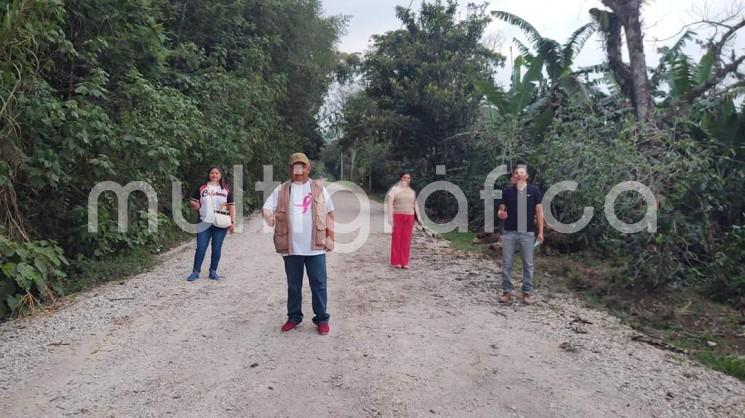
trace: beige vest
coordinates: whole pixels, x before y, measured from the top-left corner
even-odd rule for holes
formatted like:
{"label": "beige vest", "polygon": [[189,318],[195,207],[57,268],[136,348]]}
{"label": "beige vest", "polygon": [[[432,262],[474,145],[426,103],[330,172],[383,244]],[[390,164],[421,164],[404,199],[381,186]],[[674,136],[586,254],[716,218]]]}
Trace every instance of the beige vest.
{"label": "beige vest", "polygon": [[[277,209],[275,213],[275,226],[273,238],[276,251],[279,253],[286,253],[292,255],[291,241],[290,237],[292,232],[289,220],[289,215],[290,189],[291,181],[284,182],[280,189],[278,198]],[[311,248],[314,250],[322,250],[333,246],[330,240],[326,241],[326,220],[327,214],[325,202],[325,196],[323,192],[323,181],[319,180],[311,180],[311,189],[312,201],[311,206],[313,230]]]}

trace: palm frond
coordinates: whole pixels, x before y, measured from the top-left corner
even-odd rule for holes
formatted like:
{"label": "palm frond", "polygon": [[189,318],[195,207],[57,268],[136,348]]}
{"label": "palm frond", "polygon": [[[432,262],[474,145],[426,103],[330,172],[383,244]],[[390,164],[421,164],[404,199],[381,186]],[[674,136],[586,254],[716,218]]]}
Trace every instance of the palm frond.
{"label": "palm frond", "polygon": [[661,56],[659,65],[654,71],[655,74],[664,74],[666,71],[666,67],[671,64],[680,53],[687,43],[688,41],[692,40],[697,33],[688,29],[671,47],[665,46],[657,49]]}
{"label": "palm frond", "polygon": [[605,72],[602,77],[604,84],[608,90],[611,96],[618,97],[622,96],[621,92],[620,87],[614,77],[610,72]]}
{"label": "palm frond", "polygon": [[528,69],[521,81],[519,90],[514,90],[513,95],[511,98],[511,112],[514,114],[520,114],[533,96],[534,96],[537,86],[541,79],[543,64],[542,60],[538,57],[534,57],[531,61],[526,61],[526,65]]}
{"label": "palm frond", "polygon": [[535,27],[533,27],[530,23],[518,16],[508,12],[502,11],[492,11],[491,14],[498,19],[499,19],[517,27],[523,31],[536,49],[538,49],[538,44],[542,37]]}
{"label": "palm frond", "polygon": [[562,49],[563,68],[570,67],[574,59],[582,49],[587,41],[597,30],[597,22],[590,22],[580,27],[574,32],[563,46]]}
{"label": "palm frond", "polygon": [[529,58],[526,58],[521,55],[516,58],[513,63],[513,67],[511,76],[510,95],[520,90],[522,82],[522,66],[524,62],[529,61]]}
{"label": "palm frond", "polygon": [[689,57],[684,54],[678,54],[674,59],[668,73],[668,80],[671,89],[670,94],[673,97],[680,97],[688,92],[695,84],[692,64]]}
{"label": "palm frond", "polygon": [[714,66],[714,57],[711,52],[707,52],[700,60],[695,72],[695,80],[697,85],[700,85],[704,83],[711,77]]}
{"label": "palm frond", "polygon": [[518,49],[520,53],[520,55],[526,59],[534,56],[531,52],[529,48],[519,40],[517,38],[513,38],[513,41]]}
{"label": "palm frond", "polygon": [[502,113],[506,112],[508,108],[508,99],[505,93],[491,82],[484,80],[477,80],[473,82],[476,90],[482,94],[487,100],[491,104],[498,108],[501,114]]}
{"label": "palm frond", "polygon": [[605,73],[609,71],[609,67],[607,63],[598,64],[589,66],[585,66],[581,67],[576,71],[572,72],[573,75],[596,74],[601,74]]}
{"label": "palm frond", "polygon": [[696,32],[690,30],[686,30],[682,36],[676,41],[674,45],[669,48],[669,52],[673,54],[677,54],[681,52],[682,48],[684,48],[688,41],[692,40],[697,34]]}
{"label": "palm frond", "polygon": [[545,64],[549,75],[552,80],[558,80],[561,75],[563,67],[562,66],[561,47],[558,42],[547,38],[545,38],[540,41],[538,51],[538,56]]}
{"label": "palm frond", "polygon": [[588,90],[576,77],[563,77],[556,83],[567,95],[571,99],[576,101],[585,103],[589,103],[590,97]]}

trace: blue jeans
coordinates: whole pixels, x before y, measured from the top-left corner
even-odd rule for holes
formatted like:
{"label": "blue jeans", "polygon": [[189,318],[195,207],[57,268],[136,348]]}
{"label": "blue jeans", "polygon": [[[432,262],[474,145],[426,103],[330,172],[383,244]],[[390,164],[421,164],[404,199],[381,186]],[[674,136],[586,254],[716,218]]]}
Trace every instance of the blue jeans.
{"label": "blue jeans", "polygon": [[199,274],[207,249],[211,239],[212,243],[212,250],[209,270],[216,272],[221,255],[221,249],[228,230],[227,228],[219,228],[211,225],[203,231],[197,233],[197,245],[194,262],[193,271]]}
{"label": "blue jeans", "polygon": [[287,279],[288,291],[287,309],[288,313],[288,319],[292,322],[297,324],[301,323],[303,319],[302,306],[302,291],[304,268],[307,273],[311,290],[312,298],[312,305],[314,313],[313,323],[317,325],[321,323],[327,323],[329,319],[329,315],[326,311],[327,303],[327,278],[325,254],[312,256],[290,255],[283,257]]}
{"label": "blue jeans", "polygon": [[523,274],[522,293],[531,293],[533,289],[533,278],[534,274],[533,253],[535,238],[534,232],[527,232],[505,231],[501,236],[502,244],[502,269],[501,274],[502,282],[501,287],[504,292],[512,292],[512,273],[514,257],[517,248],[519,247],[522,260]]}

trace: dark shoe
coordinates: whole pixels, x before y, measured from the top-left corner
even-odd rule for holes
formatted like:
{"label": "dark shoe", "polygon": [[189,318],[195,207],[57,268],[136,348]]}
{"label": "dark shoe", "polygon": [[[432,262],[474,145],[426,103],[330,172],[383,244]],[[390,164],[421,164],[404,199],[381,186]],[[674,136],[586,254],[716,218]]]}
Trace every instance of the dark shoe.
{"label": "dark shoe", "polygon": [[322,323],[318,325],[318,331],[320,335],[325,335],[329,334],[330,330],[328,323]]}
{"label": "dark shoe", "polygon": [[215,270],[210,270],[209,273],[209,279],[217,281],[218,280],[220,280],[221,276],[219,276]]}
{"label": "dark shoe", "polygon": [[187,281],[194,281],[198,279],[199,277],[199,273],[195,272],[193,272],[187,277]]}
{"label": "dark shoe", "polygon": [[289,320],[281,327],[281,331],[283,332],[287,332],[297,327],[299,325]]}
{"label": "dark shoe", "polygon": [[511,300],[512,295],[511,292],[503,292],[503,294],[498,298],[499,303],[509,303]]}

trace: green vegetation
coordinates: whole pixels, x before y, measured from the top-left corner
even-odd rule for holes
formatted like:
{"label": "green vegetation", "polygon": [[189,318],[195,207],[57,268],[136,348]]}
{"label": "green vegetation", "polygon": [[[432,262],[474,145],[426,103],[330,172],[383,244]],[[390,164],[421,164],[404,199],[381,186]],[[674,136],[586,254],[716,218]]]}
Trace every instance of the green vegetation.
{"label": "green vegetation", "polygon": [[698,352],[695,356],[700,362],[714,369],[738,378],[741,380],[745,381],[745,357],[739,357],[721,354],[713,352]]}
{"label": "green vegetation", "polygon": [[[606,307],[636,327],[695,352],[701,362],[741,378],[743,349],[742,324],[732,320],[745,305],[745,194],[745,58],[731,43],[745,26],[739,14],[723,22],[701,22],[661,49],[657,65],[646,63],[639,7],[622,7],[618,0],[602,0],[568,39],[557,42],[517,15],[472,4],[461,17],[456,1],[423,1],[418,10],[396,7],[401,28],[374,36],[371,50],[364,54],[341,54],[334,48],[346,25],[346,17],[323,17],[319,0],[174,1],[154,0],[67,2],[56,0],[0,0],[0,317],[33,311],[63,294],[141,271],[151,265],[155,255],[187,237],[173,225],[172,214],[195,215],[180,202],[169,202],[172,177],[185,181],[184,193],[204,179],[208,166],[219,165],[230,177],[232,165],[242,164],[246,188],[262,177],[262,164],[282,166],[288,153],[300,149],[319,161],[318,176],[341,172],[379,197],[405,170],[411,172],[415,189],[440,178],[456,183],[467,195],[471,231],[483,230],[484,216],[480,193],[486,175],[499,165],[528,164],[532,179],[544,189],[564,179],[578,182],[578,190],[559,194],[548,209],[561,222],[577,221],[586,206],[595,208],[595,218],[579,233],[566,236],[548,230],[543,251],[552,265],[541,266],[591,302]],[[639,181],[657,196],[657,231],[626,235],[615,231],[601,214],[607,192],[621,181]],[[116,196],[109,192],[99,198],[99,233],[88,233],[88,194],[94,185],[105,180],[117,182],[146,181],[158,192],[158,234],[148,234],[146,204],[139,192],[128,197],[129,230],[118,232]],[[483,43],[485,28],[494,20],[520,28],[528,42],[514,41],[517,55],[508,60]],[[326,115],[325,133],[319,127],[319,110],[333,81],[352,88],[339,112]],[[615,203],[616,216],[631,224],[648,210],[639,195],[626,192]],[[440,191],[429,198],[426,210],[433,219],[449,219],[456,211],[456,199]],[[594,35],[602,38],[605,61],[579,69],[574,60]],[[458,248],[475,252],[474,233],[444,235]],[[506,66],[512,76],[507,86],[495,84],[496,71]],[[255,208],[258,195],[245,193],[245,206]],[[698,56],[686,55],[686,44],[699,46]],[[448,167],[446,176],[435,176],[436,164]]]}
{"label": "green vegetation", "polygon": [[441,235],[442,237],[450,242],[453,247],[464,252],[477,253],[481,252],[480,246],[473,244],[477,234],[470,232],[464,232],[452,231]]}
{"label": "green vegetation", "polygon": [[[704,21],[688,27],[679,38],[660,48],[660,62],[648,64],[644,50],[640,3],[604,0],[588,11],[588,21],[561,43],[547,37],[525,19],[505,11],[490,11],[484,6],[471,6],[467,14],[459,18],[455,1],[424,1],[418,11],[396,8],[402,27],[373,37],[373,47],[354,64],[361,88],[346,96],[334,139],[321,154],[331,172],[339,172],[342,156],[351,179],[377,190],[387,190],[402,170],[411,171],[415,189],[436,180],[448,180],[462,188],[469,202],[470,231],[483,231],[484,217],[481,194],[487,174],[500,165],[527,164],[532,180],[544,190],[561,181],[576,181],[577,191],[560,193],[546,209],[565,224],[580,219],[586,206],[594,208],[594,218],[580,233],[567,235],[548,230],[542,253],[553,263],[543,267],[590,302],[611,310],[638,328],[698,353],[712,350],[686,333],[709,338],[725,353],[745,354],[742,325],[731,321],[745,305],[745,149],[745,58],[732,42],[745,28],[745,20],[737,14],[723,22]],[[647,186],[656,197],[657,231],[623,234],[611,227],[603,213],[606,195],[617,183],[634,180]],[[481,44],[484,27],[493,19],[521,29],[528,42],[513,41],[517,55],[508,61]],[[633,223],[643,218],[648,206],[637,193],[623,193],[615,203],[615,213],[623,222]],[[457,211],[456,200],[442,191],[429,198],[425,209],[432,219],[451,219]],[[593,36],[601,37],[605,61],[579,69],[573,61]],[[471,234],[445,234],[458,249],[478,251]],[[507,87],[494,83],[494,70],[505,65],[512,75]],[[731,371],[741,363],[712,357],[705,362]],[[687,45],[698,45],[698,57],[687,55]],[[446,165],[446,176],[435,176],[435,165]],[[503,188],[509,180],[504,175],[494,187]],[[697,321],[688,312],[695,312],[706,321]],[[717,331],[707,331],[705,324],[714,324]],[[624,63],[624,55],[635,59]]]}
{"label": "green vegetation", "polygon": [[[178,201],[171,205],[171,176],[186,182],[186,192],[205,178],[208,167],[218,165],[230,176],[232,165],[243,164],[244,184],[249,186],[262,177],[262,164],[283,164],[290,151],[303,150],[315,159],[322,142],[315,116],[339,67],[339,56],[334,46],[347,23],[344,17],[323,17],[319,0],[188,1],[156,0],[65,2],[57,0],[0,0],[0,208],[0,235],[4,246],[0,258],[0,312],[29,310],[69,290],[75,290],[102,279],[136,271],[128,260],[173,242],[173,211],[189,212]],[[146,204],[138,192],[129,197],[129,230],[117,232],[115,195],[107,192],[99,198],[99,234],[90,234],[87,229],[87,198],[94,184],[106,180],[125,185],[132,181],[147,181],[159,195],[158,234],[148,234]],[[247,192],[244,201],[249,208],[255,207],[258,196]]]}
{"label": "green vegetation", "polygon": [[[636,38],[620,43],[619,30],[631,35],[640,28],[622,25],[641,10],[617,7],[616,1],[608,0],[609,10],[590,9],[587,22],[562,43],[546,37],[526,20],[504,11],[488,11],[485,6],[469,6],[469,13],[459,19],[455,1],[423,2],[418,12],[398,7],[396,12],[402,28],[374,36],[373,46],[355,66],[362,88],[347,96],[339,120],[339,133],[322,154],[331,172],[338,172],[342,153],[352,180],[381,191],[394,183],[400,170],[411,170],[415,189],[440,178],[453,182],[465,192],[469,202],[469,218],[473,232],[483,230],[484,216],[480,192],[487,174],[500,165],[528,164],[532,180],[544,189],[566,179],[579,183],[577,191],[558,194],[549,209],[557,220],[567,223],[579,220],[585,207],[593,207],[596,215],[583,231],[569,236],[548,231],[546,246],[567,255],[592,250],[598,258],[619,260],[621,272],[613,276],[613,288],[646,291],[696,287],[720,301],[736,305],[745,300],[742,251],[745,210],[745,107],[742,103],[744,85],[729,78],[744,77],[743,58],[729,45],[733,35],[745,26],[737,16],[724,23],[733,29],[719,34],[708,23],[701,23],[698,32],[686,31],[678,40],[660,49],[661,61],[651,71],[638,63],[623,63],[621,47],[643,54],[643,46]],[[656,233],[623,234],[611,227],[603,213],[607,193],[623,181],[637,181],[649,187],[658,200]],[[480,43],[485,26],[494,18],[522,30],[529,42],[514,41],[518,54],[509,62]],[[623,193],[614,205],[617,217],[631,224],[642,218],[648,207],[637,193]],[[577,68],[573,61],[594,34],[603,37],[607,60],[589,68]],[[426,209],[431,218],[450,219],[457,210],[455,198],[442,191],[429,198]],[[513,74],[507,87],[493,83],[494,69],[507,64]],[[683,46],[695,42],[702,48],[700,60],[683,54]],[[448,167],[444,178],[434,175],[436,164]],[[501,188],[509,180],[504,176],[494,187]]]}

